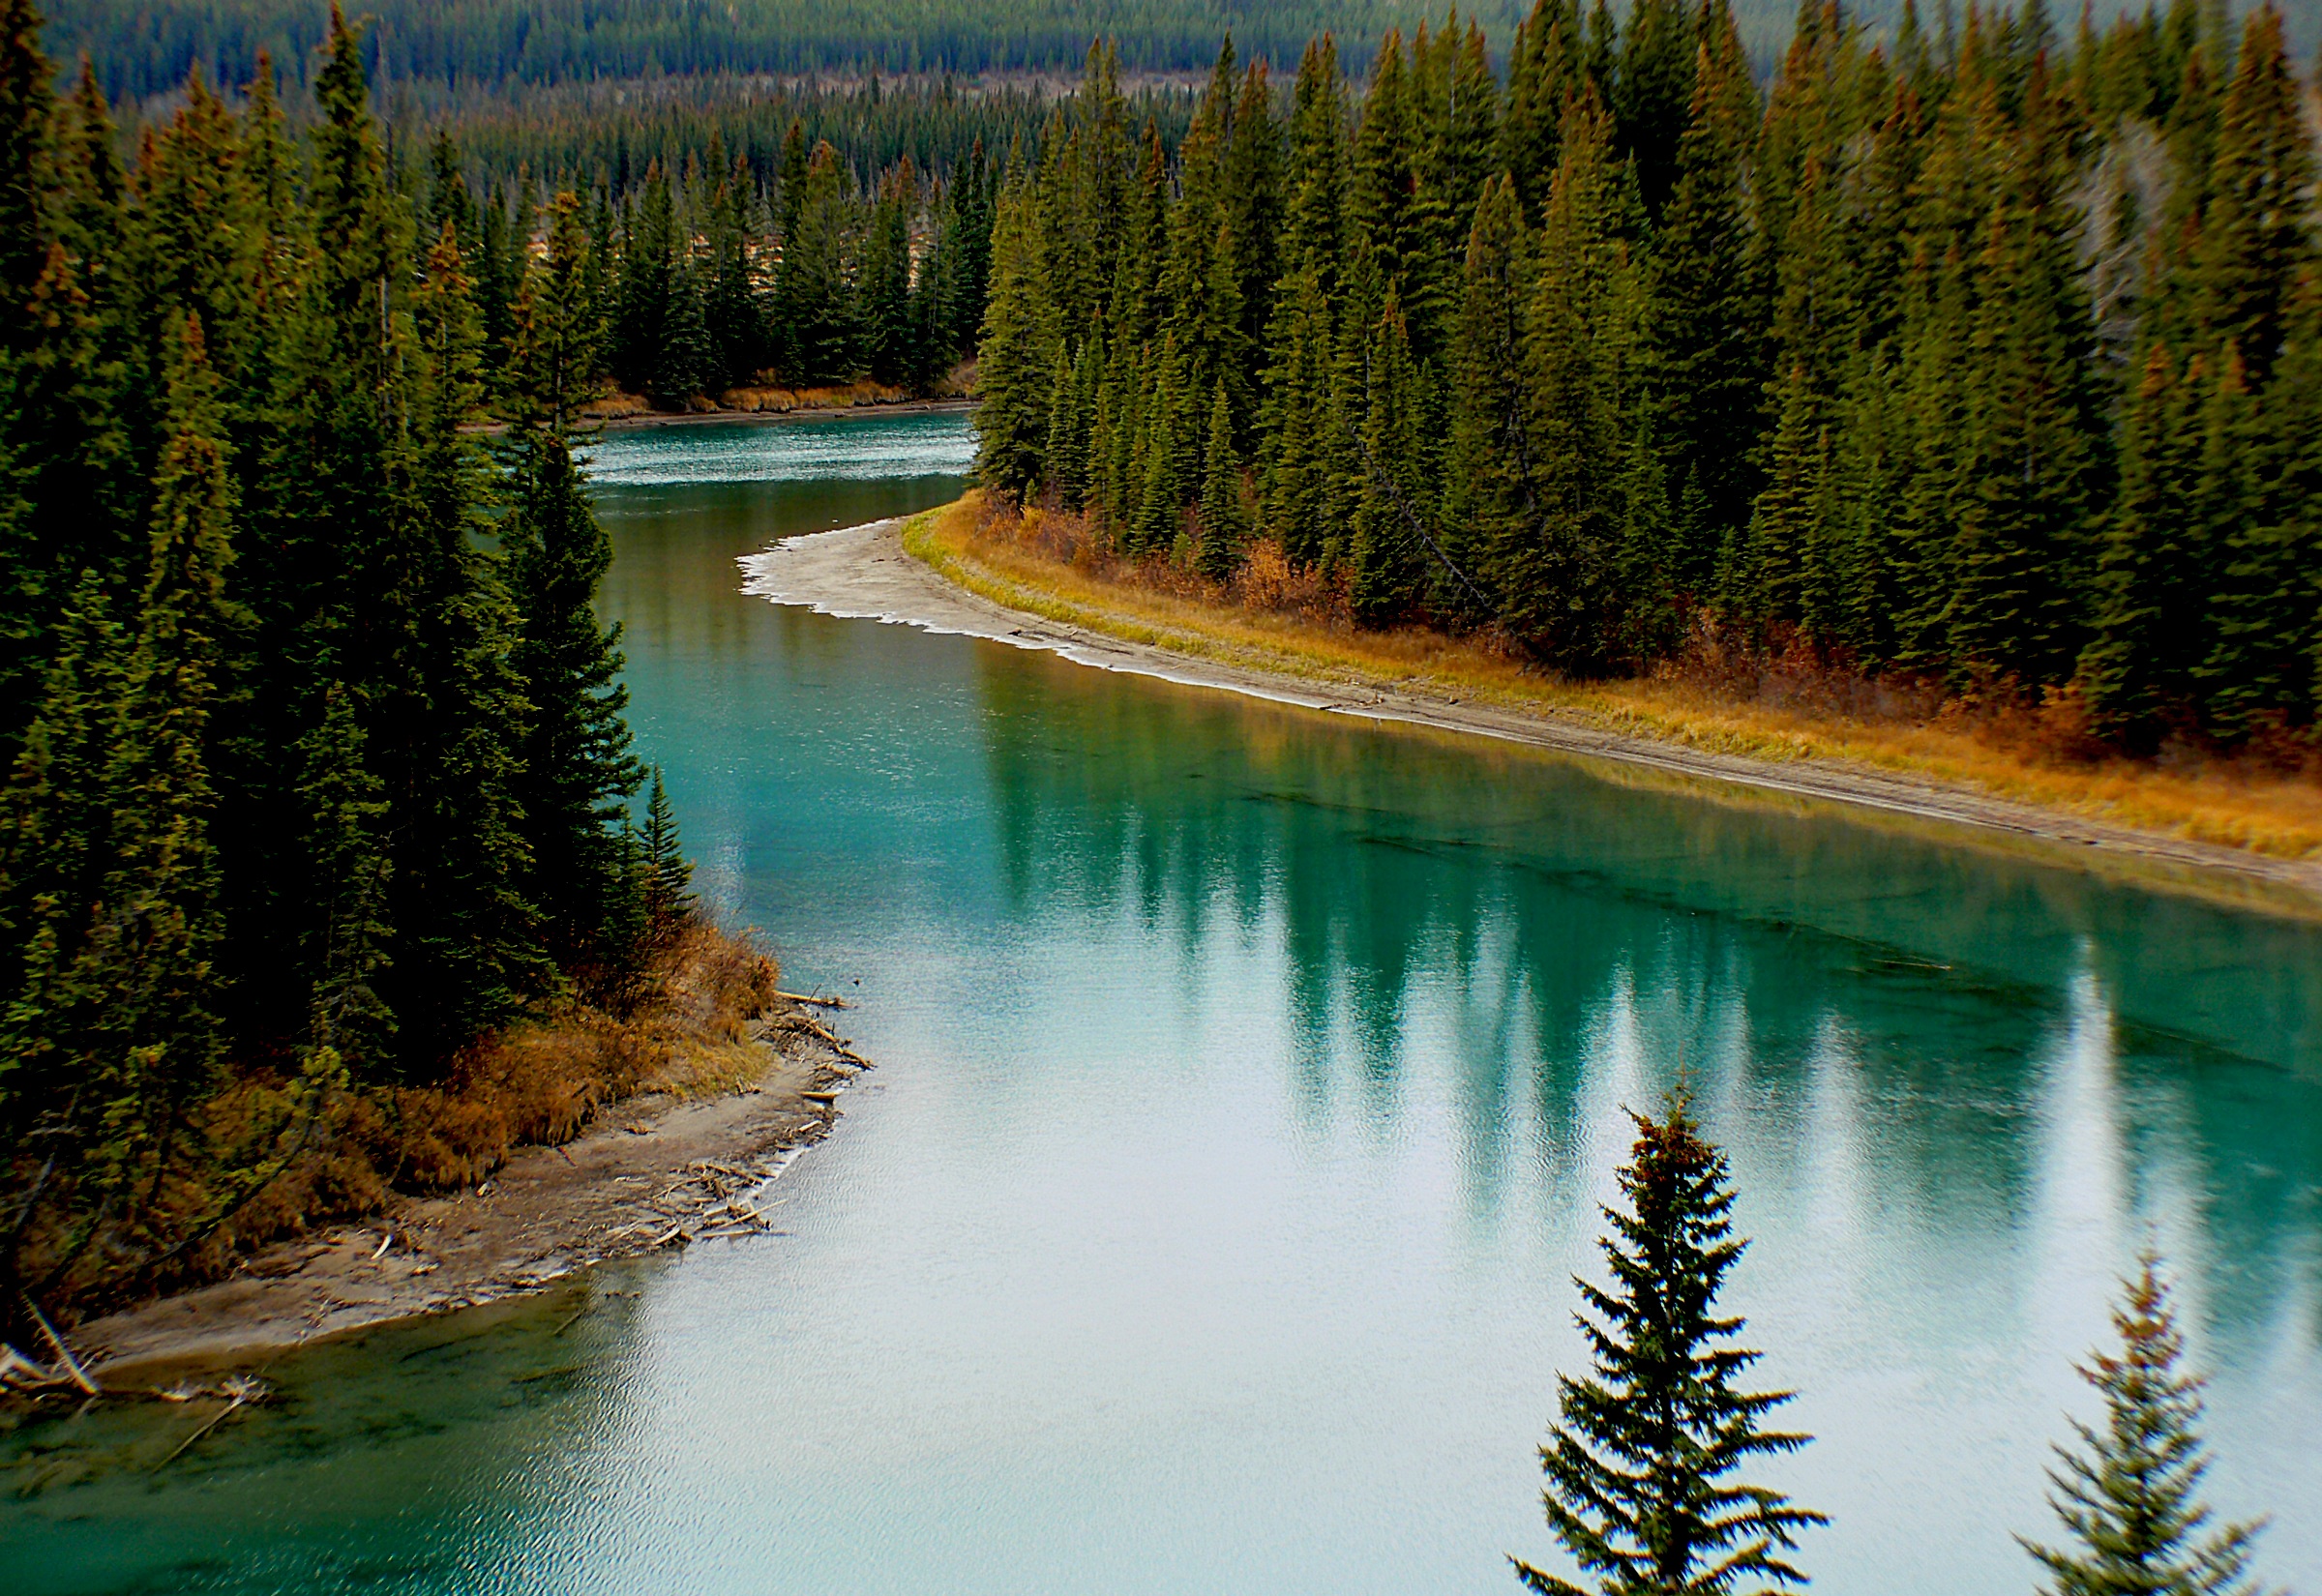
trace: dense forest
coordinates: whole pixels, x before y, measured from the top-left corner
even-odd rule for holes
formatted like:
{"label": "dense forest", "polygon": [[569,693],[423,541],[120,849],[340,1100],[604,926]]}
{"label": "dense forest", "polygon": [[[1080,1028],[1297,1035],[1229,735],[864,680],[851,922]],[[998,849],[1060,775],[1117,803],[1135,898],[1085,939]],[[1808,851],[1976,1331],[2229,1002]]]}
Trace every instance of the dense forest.
{"label": "dense forest", "polygon": [[1639,668],[1714,634],[1867,673],[1905,673],[1970,693],[2069,694],[2100,734],[2141,749],[2180,732],[2227,743],[2314,719],[2322,627],[2322,339],[2312,107],[2271,7],[2235,28],[2192,2],[2062,39],[2040,9],[1977,12],[1931,35],[1908,12],[1891,48],[1872,43],[1838,4],[1808,0],[1778,74],[1761,90],[1724,1],[1639,0],[1618,31],[1565,0],[1540,0],[1498,80],[1473,24],[1386,38],[1356,104],[1326,37],[1308,47],[1286,107],[1262,62],[1239,70],[1229,43],[1176,158],[1137,137],[1101,74],[1079,94],[1067,126],[1009,174],[998,205],[982,365],[983,474],[994,486],[1093,517],[1118,549],[1231,576],[1257,538],[1346,580],[1359,619],[1495,629],[1543,662],[1579,674]]}
{"label": "dense forest", "polygon": [[[1293,6],[1249,6],[1230,0],[1140,0],[1137,4],[1090,6],[1083,0],[475,0],[452,7],[424,0],[379,0],[367,56],[379,81],[491,86],[729,74],[981,74],[1013,71],[1076,72],[1093,35],[1111,34],[1135,71],[1201,73],[1227,30],[1258,48],[1287,54],[1319,30],[1371,38],[1405,20],[1408,8],[1392,0],[1303,0]],[[285,64],[312,60],[324,29],[323,12],[310,0],[59,0],[54,45],[67,60],[85,49],[99,61],[101,79],[113,96],[139,99],[175,90],[196,67],[229,82],[248,79],[261,51]],[[1513,0],[1488,0],[1478,16],[1488,28],[1506,34],[1521,15]]]}
{"label": "dense forest", "polygon": [[[1093,35],[1116,40],[1125,68],[1134,74],[1200,74],[1228,32],[1250,52],[1287,63],[1305,39],[1326,31],[1346,40],[1371,40],[1428,15],[1426,0],[1300,0],[1299,4],[1258,6],[1235,0],[1140,0],[1134,4],[1088,4],[1082,0],[912,0],[905,5],[838,0],[474,0],[452,7],[421,0],[378,0],[367,50],[377,82],[464,88],[742,75],[1072,74]],[[316,55],[325,16],[311,0],[58,0],[53,44],[65,60],[88,50],[109,95],[135,100],[172,92],[199,66],[215,80],[246,82],[263,51],[295,75]],[[1733,11],[1743,44],[1760,67],[1775,63],[1795,12],[1792,0],[1737,0]],[[1482,27],[1497,62],[1503,60],[1526,9],[1514,0],[1480,0],[1466,13]],[[1892,29],[1901,18],[1901,0],[1865,0],[1857,15],[1872,28]],[[2322,15],[2292,16],[2301,48],[2322,42]],[[2099,22],[2138,8],[2137,0],[2092,0]]]}
{"label": "dense forest", "polygon": [[666,160],[619,149],[593,175],[538,180],[521,161],[513,176],[495,180],[469,160],[450,131],[437,131],[413,184],[420,222],[431,232],[449,224],[459,239],[488,343],[481,376],[494,400],[509,399],[521,282],[551,225],[552,196],[564,194],[580,261],[578,289],[591,325],[603,328],[582,371],[670,408],[764,378],[798,387],[870,380],[917,391],[933,387],[972,351],[983,312],[997,170],[974,136],[944,179],[928,175],[908,154],[868,181],[828,140],[811,140],[795,116],[770,161],[755,165],[748,150],[729,151],[714,122],[700,146],[671,140]]}
{"label": "dense forest", "polygon": [[353,31],[333,29],[311,134],[295,140],[263,75],[238,115],[199,90],[123,164],[105,101],[91,78],[59,100],[28,0],[0,7],[0,1277],[8,1307],[166,1276],[303,1150],[325,1104],[354,1090],[440,1082],[462,1049],[537,1002],[566,991],[615,1002],[673,909],[683,877],[666,814],[640,838],[626,817],[640,774],[629,752],[617,640],[591,608],[610,549],[585,497],[569,440],[595,333],[581,201],[556,195],[515,285],[501,370],[507,431],[495,444],[477,434],[488,342],[469,263],[468,215],[387,161]]}

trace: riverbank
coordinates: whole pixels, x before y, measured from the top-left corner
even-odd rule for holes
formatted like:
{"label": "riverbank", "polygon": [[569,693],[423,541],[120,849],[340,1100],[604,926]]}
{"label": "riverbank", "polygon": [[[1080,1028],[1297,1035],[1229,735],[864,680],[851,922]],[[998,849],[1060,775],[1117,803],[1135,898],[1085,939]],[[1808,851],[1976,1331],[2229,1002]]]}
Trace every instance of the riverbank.
{"label": "riverbank", "polygon": [[867,414],[892,415],[968,411],[976,401],[963,393],[913,398],[905,391],[863,382],[835,388],[794,390],[771,388],[730,390],[703,408],[670,411],[656,409],[639,396],[611,395],[584,406],[580,420],[592,429],[614,429],[730,422],[815,421],[857,417]]}
{"label": "riverbank", "polygon": [[[253,1251],[225,1278],[77,1325],[66,1337],[80,1366],[98,1386],[146,1388],[184,1369],[247,1360],[321,1338],[521,1295],[600,1262],[771,1229],[764,1189],[798,1152],[830,1133],[842,1094],[868,1065],[819,1018],[820,1006],[779,992],[742,1018],[723,1012],[730,992],[679,991],[668,1010],[696,1012],[619,1039],[619,1047],[658,1053],[637,1076],[581,1114],[577,1136],[568,1126],[483,1162],[472,1179],[449,1190],[393,1193],[358,1219],[303,1230]],[[566,1053],[586,1043],[550,1023],[515,1036],[513,1053]],[[561,1093],[581,1089],[580,1074],[565,1070],[546,1089]],[[54,1400],[78,1401],[79,1391],[58,1386]],[[464,1103],[450,1117],[473,1117]]]}
{"label": "riverbank", "polygon": [[1618,763],[1632,780],[1682,782],[1713,801],[1842,806],[1876,823],[1946,829],[1953,842],[2051,854],[2159,886],[2310,916],[2322,910],[2322,792],[2306,783],[2248,783],[2131,766],[2042,767],[1939,725],[1881,724],[1718,702],[1706,692],[1672,683],[1562,684],[1461,641],[1424,633],[1358,634],[1244,608],[1224,609],[1106,578],[985,527],[975,494],[950,507],[911,518],[792,539],[743,563],[749,592],[842,616],[877,618],[1047,650],[1082,663],[1367,719],[1495,738]]}

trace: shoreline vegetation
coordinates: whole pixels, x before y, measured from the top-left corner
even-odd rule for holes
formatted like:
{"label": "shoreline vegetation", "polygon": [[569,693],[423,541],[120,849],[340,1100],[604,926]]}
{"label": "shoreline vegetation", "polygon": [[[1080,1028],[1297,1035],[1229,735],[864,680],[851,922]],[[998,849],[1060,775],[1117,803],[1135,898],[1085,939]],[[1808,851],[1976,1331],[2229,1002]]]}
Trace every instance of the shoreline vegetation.
{"label": "shoreline vegetation", "polygon": [[[837,1000],[780,992],[778,964],[745,939],[698,923],[678,935],[646,975],[652,995],[621,1015],[581,1004],[514,1025],[462,1057],[446,1085],[345,1100],[327,1135],[244,1222],[244,1232],[220,1273],[61,1332],[79,1370],[109,1396],[141,1401],[177,1374],[215,1370],[327,1337],[532,1293],[598,1263],[769,1229],[762,1188],[836,1124],[838,1097],[868,1063],[814,1013]],[[39,1409],[88,1395],[54,1345],[45,1368],[13,1365],[9,1383]]]}
{"label": "shoreline vegetation", "polygon": [[[1209,662],[1309,688],[1321,683],[1397,695],[1408,700],[1396,717],[1469,730],[1426,706],[1491,710],[1781,770],[1816,769],[1834,777],[1825,795],[1845,800],[1848,773],[1913,783],[2093,821],[2125,834],[2112,844],[2195,842],[2200,850],[2168,849],[2170,862],[2248,873],[2321,895],[2322,792],[2309,778],[2227,760],[2175,769],[2078,747],[2059,751],[2037,714],[1965,712],[1955,699],[1932,704],[1900,695],[1866,696],[1807,671],[1746,670],[1713,660],[1676,663],[1650,676],[1587,683],[1559,679],[1487,638],[1454,636],[1414,626],[1377,633],[1354,628],[1340,589],[1291,570],[1262,545],[1233,583],[1212,583],[1169,562],[1115,556],[1080,517],[1010,506],[980,490],[907,523],[901,546],[939,576],[1006,609],[1190,660]],[[1979,817],[1971,805],[1944,817],[2022,832],[2018,816]]]}
{"label": "shoreline vegetation", "polygon": [[[604,349],[613,316],[582,196],[560,188],[511,247],[467,206],[456,173],[424,174],[397,157],[374,111],[362,37],[335,7],[312,86],[313,118],[294,125],[264,70],[231,107],[195,76],[170,122],[128,145],[88,63],[62,98],[30,0],[0,0],[0,445],[14,486],[0,513],[0,1385],[37,1408],[100,1393],[105,1357],[292,1339],[522,1290],[580,1260],[761,1226],[741,1192],[829,1119],[839,1079],[865,1063],[777,988],[773,961],[711,925],[696,901],[668,792],[632,750],[618,632],[595,608],[611,551],[574,451],[584,405],[623,369]],[[886,390],[796,368],[798,385],[728,397],[764,410],[878,398]],[[762,359],[710,368],[690,324],[658,372],[694,396],[716,371],[766,372]],[[622,256],[633,276],[666,271],[679,247],[661,183],[658,253]],[[825,152],[816,215],[854,214]],[[359,1257],[347,1223],[384,1230]],[[933,389],[960,363],[927,356]]]}
{"label": "shoreline vegetation", "polygon": [[2062,31],[2039,6],[1978,8],[1929,30],[1910,6],[1890,37],[1836,1],[1804,7],[1776,72],[1752,67],[1728,0],[1639,0],[1625,12],[1539,0],[1500,70],[1471,18],[1388,33],[1354,77],[1327,33],[1309,44],[1288,93],[1228,37],[1175,156],[1136,137],[1107,49],[1032,157],[1009,163],[997,196],[980,370],[978,482],[1028,517],[992,567],[1010,562],[1120,626],[1176,625],[1197,650],[1256,649],[1299,669],[1429,675],[1653,736],[1766,759],[1819,754],[2271,858],[2308,860],[2322,844],[2322,218],[2315,215],[2313,89],[2271,2],[2233,19],[2190,2]]}

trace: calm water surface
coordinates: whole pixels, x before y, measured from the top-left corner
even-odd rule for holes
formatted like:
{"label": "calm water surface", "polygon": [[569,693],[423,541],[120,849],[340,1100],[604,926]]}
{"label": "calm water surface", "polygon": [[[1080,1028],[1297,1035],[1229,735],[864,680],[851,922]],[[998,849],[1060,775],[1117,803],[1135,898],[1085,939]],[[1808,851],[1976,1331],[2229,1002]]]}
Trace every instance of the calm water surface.
{"label": "calm water surface", "polygon": [[847,1028],[879,1063],[835,1138],[784,1177],[784,1236],[707,1245],[499,1310],[372,1334],[278,1362],[285,1403],[237,1418],[159,1474],[151,1467],[190,1428],[181,1410],[96,1413],[6,1441],[0,1584],[11,1591],[352,1588],[413,1591],[1412,1592],[1513,1590],[1503,1555],[1549,1556],[1533,1450],[1579,1343],[1567,1316],[1623,1143],[1622,1103],[1650,1105],[1684,1067],[1734,1164],[1750,1248],[1731,1293],[1815,1445],[1767,1474],[1834,1519],[1803,1551],[1819,1589],[1887,1596],[2030,1590],[2010,1530],[2043,1532],[2042,1448],[2085,1402],[2069,1367],[2099,1335],[2108,1284],[2149,1239],[2177,1265],[2197,1356],[2213,1373],[2214,1498],[2231,1514],[2274,1513],[2262,1558],[2271,1578],[2322,1588],[2322,936],[2314,926],[2104,881],[2051,863],[1562,760],[1101,673],[995,644],[789,610],[739,596],[735,558],[779,538],[944,501],[969,455],[956,417],[671,429],[610,438],[595,456],[642,753],[665,768],[709,901],[771,934],[791,985],[848,991]]}

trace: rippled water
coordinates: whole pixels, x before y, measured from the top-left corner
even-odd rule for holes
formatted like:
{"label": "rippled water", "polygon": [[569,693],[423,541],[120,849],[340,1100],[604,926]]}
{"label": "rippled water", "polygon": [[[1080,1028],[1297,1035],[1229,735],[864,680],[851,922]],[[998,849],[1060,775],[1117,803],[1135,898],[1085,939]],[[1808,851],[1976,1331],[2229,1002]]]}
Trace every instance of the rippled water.
{"label": "rippled water", "polygon": [[[102,1412],[8,1441],[0,1585],[23,1591],[216,1588],[629,1591],[1511,1591],[1503,1553],[1550,1557],[1533,1452],[1578,1344],[1568,1316],[1622,1142],[1620,1105],[1652,1102],[1682,1066],[1733,1160],[1750,1249],[1731,1292],[1815,1444],[1767,1475],[1835,1520],[1801,1553],[1822,1590],[1915,1596],[2031,1589],[2011,1530],[2039,1532],[2042,1450],[2083,1402],[2069,1367],[2100,1334],[2107,1284],[2148,1239],[2168,1251],[2211,1391],[2219,1507],[2276,1514],[2261,1558],[2272,1579],[2322,1586],[2322,935],[2313,925],[2113,881],[1999,844],[1100,672],[994,644],[814,615],[738,597],[734,558],[783,535],[904,512],[950,496],[965,444],[954,417],[795,427],[694,427],[609,438],[597,452],[641,750],[665,767],[708,897],[771,933],[790,983],[856,995],[846,1028],[880,1062],[836,1137],[784,1177],[784,1236],[713,1244],[491,1313],[374,1333],[276,1364],[289,1400],[241,1416],[159,1474],[144,1471],[191,1428],[178,1412]],[[842,439],[937,474],[818,478]]]}

